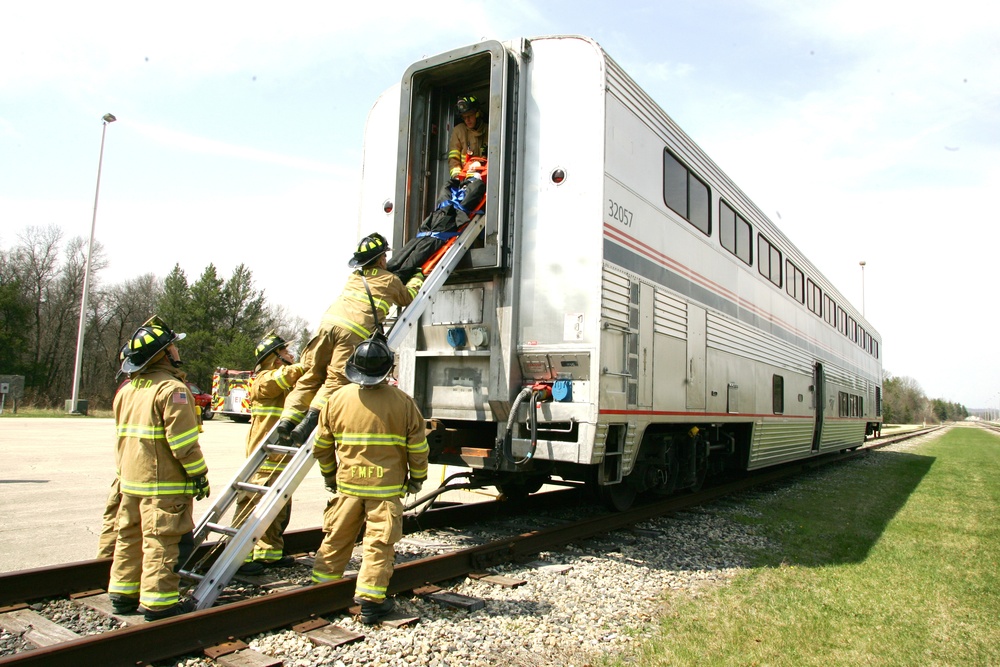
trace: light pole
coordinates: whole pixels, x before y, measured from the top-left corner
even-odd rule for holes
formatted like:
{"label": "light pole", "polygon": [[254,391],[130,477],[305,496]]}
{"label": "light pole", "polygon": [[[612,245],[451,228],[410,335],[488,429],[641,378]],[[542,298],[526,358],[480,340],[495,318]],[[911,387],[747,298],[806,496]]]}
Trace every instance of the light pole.
{"label": "light pole", "polygon": [[862,315],[865,316],[865,289],[864,272],[864,268],[866,264],[866,261],[862,260],[859,263],[861,268],[862,282]]}
{"label": "light pole", "polygon": [[103,116],[102,134],[99,158],[92,223],[85,269],[80,316],[79,322],[73,382],[72,397],[66,404],[67,413],[87,415],[87,401],[79,399],[79,391],[83,349],[86,322],[91,263],[94,241],[101,172],[105,137],[107,125],[117,120],[113,114],[108,113]]}

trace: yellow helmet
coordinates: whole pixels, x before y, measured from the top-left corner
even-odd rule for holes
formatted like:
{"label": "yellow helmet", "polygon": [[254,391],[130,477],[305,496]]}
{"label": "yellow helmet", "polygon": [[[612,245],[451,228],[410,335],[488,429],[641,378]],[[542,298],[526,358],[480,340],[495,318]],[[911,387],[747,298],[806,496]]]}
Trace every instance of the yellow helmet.
{"label": "yellow helmet", "polygon": [[374,233],[365,237],[361,240],[353,257],[349,262],[350,268],[357,268],[366,266],[390,250],[387,240],[380,233]]}
{"label": "yellow helmet", "polygon": [[264,336],[258,343],[254,352],[256,360],[256,364],[260,365],[268,355],[279,350],[287,345],[286,341],[273,330]]}
{"label": "yellow helmet", "polygon": [[137,329],[127,344],[127,349],[123,349],[124,359],[122,363],[121,371],[129,374],[139,371],[149,363],[157,353],[165,349],[168,345],[185,337],[185,333],[175,333],[157,316],[153,316]]}

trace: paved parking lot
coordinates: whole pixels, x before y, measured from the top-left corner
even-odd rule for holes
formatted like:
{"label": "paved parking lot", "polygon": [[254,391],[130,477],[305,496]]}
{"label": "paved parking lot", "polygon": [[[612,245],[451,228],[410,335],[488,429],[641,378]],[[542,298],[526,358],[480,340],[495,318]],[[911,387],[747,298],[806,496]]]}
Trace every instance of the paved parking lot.
{"label": "paved parking lot", "polygon": [[[13,571],[94,558],[107,493],[114,478],[114,421],[110,419],[84,417],[50,418],[0,417],[0,452],[4,460],[0,472],[0,572]],[[229,482],[244,461],[245,441],[250,427],[218,417],[205,423],[200,441],[209,469],[209,478],[213,489],[220,489]],[[314,467],[295,493],[290,529],[319,527],[328,496],[318,467]],[[195,520],[211,505],[211,498],[195,503]],[[441,480],[442,468],[432,465],[429,488]]]}

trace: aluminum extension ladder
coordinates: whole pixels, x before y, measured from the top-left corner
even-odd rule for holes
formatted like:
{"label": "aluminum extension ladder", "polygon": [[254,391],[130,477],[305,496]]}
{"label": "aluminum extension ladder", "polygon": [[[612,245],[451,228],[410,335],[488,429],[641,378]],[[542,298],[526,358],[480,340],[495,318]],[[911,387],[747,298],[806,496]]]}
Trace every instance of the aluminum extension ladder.
{"label": "aluminum extension ladder", "polygon": [[[204,574],[199,573],[185,563],[179,573],[183,577],[197,582],[192,598],[198,610],[210,608],[235,574],[262,535],[288,501],[314,463],[313,448],[316,435],[315,429],[301,446],[280,440],[275,427],[267,435],[224,489],[213,505],[199,520],[194,532],[194,550],[200,547],[212,533],[220,534],[219,545],[223,550]],[[425,281],[419,293],[396,320],[387,337],[391,350],[398,347],[432,301],[433,297],[452,273],[485,226],[485,216],[479,215],[472,219]],[[292,458],[271,486],[254,485],[249,481],[260,468],[270,454],[292,454]],[[249,516],[236,528],[221,523],[226,513],[236,501],[240,493],[260,493],[260,499]]]}

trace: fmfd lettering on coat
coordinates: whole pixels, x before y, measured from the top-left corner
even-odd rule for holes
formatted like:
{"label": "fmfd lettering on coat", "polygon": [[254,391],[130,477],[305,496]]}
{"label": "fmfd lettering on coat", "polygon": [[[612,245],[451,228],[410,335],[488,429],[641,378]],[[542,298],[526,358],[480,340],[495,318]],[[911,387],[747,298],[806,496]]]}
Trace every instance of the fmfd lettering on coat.
{"label": "fmfd lettering on coat", "polygon": [[375,477],[380,478],[384,476],[384,467],[380,466],[360,466],[356,465],[351,467],[352,478],[370,478]]}

